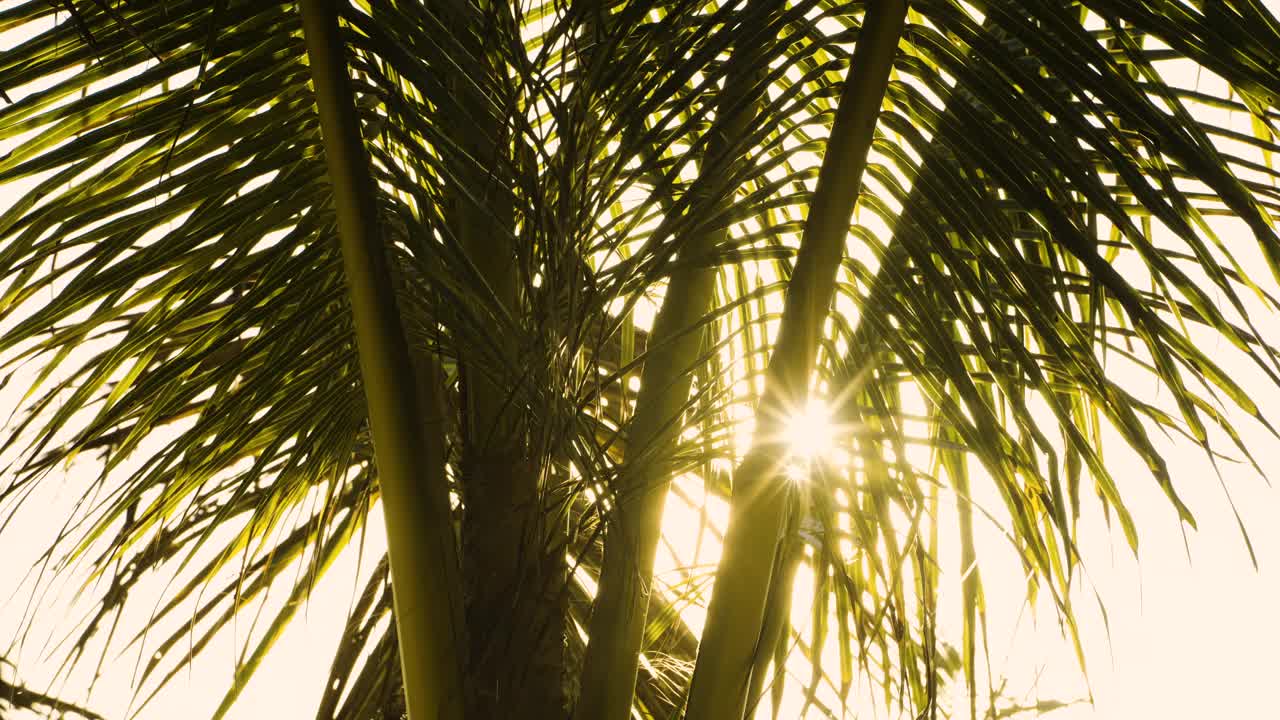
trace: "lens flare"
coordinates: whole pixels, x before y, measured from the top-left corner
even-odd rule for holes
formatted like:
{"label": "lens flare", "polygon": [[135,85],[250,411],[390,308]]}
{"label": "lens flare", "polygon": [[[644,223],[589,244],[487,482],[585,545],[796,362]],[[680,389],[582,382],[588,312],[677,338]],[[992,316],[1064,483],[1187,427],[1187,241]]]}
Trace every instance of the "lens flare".
{"label": "lens flare", "polygon": [[791,414],[784,427],[784,439],[790,455],[787,470],[787,475],[797,480],[807,477],[810,463],[831,453],[834,431],[828,406],[820,401],[810,401],[802,411]]}

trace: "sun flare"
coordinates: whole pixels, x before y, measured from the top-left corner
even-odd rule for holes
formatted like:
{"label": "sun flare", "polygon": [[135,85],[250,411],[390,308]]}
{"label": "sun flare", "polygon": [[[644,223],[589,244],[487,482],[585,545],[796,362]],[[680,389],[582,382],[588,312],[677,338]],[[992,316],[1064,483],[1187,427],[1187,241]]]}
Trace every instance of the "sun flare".
{"label": "sun flare", "polygon": [[823,401],[812,400],[803,409],[791,415],[784,426],[784,439],[794,463],[804,464],[828,455],[833,447],[834,433],[830,409]]}

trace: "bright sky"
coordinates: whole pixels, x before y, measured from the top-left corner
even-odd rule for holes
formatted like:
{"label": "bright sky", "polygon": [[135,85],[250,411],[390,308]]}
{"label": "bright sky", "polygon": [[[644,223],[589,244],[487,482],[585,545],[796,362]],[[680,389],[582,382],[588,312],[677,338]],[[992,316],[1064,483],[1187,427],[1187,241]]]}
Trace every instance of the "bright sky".
{"label": "bright sky", "polygon": [[[1184,537],[1175,515],[1143,466],[1113,437],[1107,455],[1123,485],[1142,535],[1140,562],[1127,551],[1121,534],[1108,531],[1096,506],[1081,521],[1082,552],[1090,586],[1079,587],[1075,600],[1082,624],[1094,705],[1078,704],[1050,714],[1057,720],[1158,716],[1167,720],[1274,716],[1274,647],[1280,646],[1280,617],[1273,611],[1280,599],[1280,493],[1240,466],[1223,466],[1223,477],[1253,541],[1260,567],[1255,573],[1216,475],[1199,449],[1169,444],[1169,456],[1180,491],[1197,516],[1201,529]],[[978,524],[988,613],[991,669],[997,685],[1007,678],[1005,701],[1030,706],[1039,701],[1083,699],[1090,692],[1050,607],[1027,608],[1022,601],[1025,586],[1015,557],[994,526]],[[358,586],[358,558],[348,552],[330,571],[311,598],[304,617],[290,627],[228,717],[244,720],[312,717],[348,607]],[[47,480],[4,533],[0,569],[0,639],[14,634],[29,610],[24,576],[97,474],[96,459],[85,458]],[[232,632],[225,633],[140,716],[145,719],[209,716],[218,703],[253,617],[247,614]],[[44,689],[63,654],[55,646],[85,607],[73,601],[74,588],[57,582],[58,593],[41,600],[33,629],[11,658],[21,662],[23,682]],[[716,563],[715,539],[704,537],[700,556],[690,555],[699,518],[689,505],[672,497],[666,520],[671,547],[680,549],[679,557],[664,549],[659,556],[659,578],[678,584],[687,565]],[[129,707],[137,651],[109,657],[88,706],[115,720]],[[1263,409],[1280,407],[1280,391],[1255,380],[1253,371],[1224,350],[1221,361],[1246,387],[1262,389],[1254,399]],[[1280,477],[1280,461],[1266,455],[1274,443],[1258,432],[1250,437],[1267,471]],[[73,700],[81,700],[90,679],[80,672],[52,691]],[[374,508],[365,543],[368,558],[381,552],[381,512]],[[1247,259],[1250,240],[1237,226],[1223,221],[1218,230]],[[1168,68],[1172,80],[1207,86],[1214,78],[1187,68]],[[135,601],[119,635],[144,620],[153,607]],[[796,619],[808,617],[807,581],[797,580]],[[0,396],[0,408],[10,408],[25,385],[17,378]],[[1280,343],[1280,321],[1259,317],[1265,336]],[[808,679],[807,662],[793,664],[795,695]],[[1108,637],[1092,594],[1095,589],[1105,602],[1110,630]],[[705,497],[695,483],[679,484],[695,502]],[[19,187],[0,190],[0,207],[19,194]],[[692,608],[687,617],[696,630],[702,622],[700,609]],[[958,638],[958,615],[947,619],[953,642]],[[716,502],[711,517],[723,523],[724,507]],[[1249,132],[1247,118],[1232,118],[1235,128]],[[280,589],[267,603],[277,607],[287,589]],[[953,591],[959,584],[953,575],[942,583]],[[163,577],[151,588],[151,598],[165,586]],[[360,570],[361,579],[371,570],[368,560]],[[797,437],[809,441],[815,433],[802,431]],[[945,607],[959,607],[952,596]]]}

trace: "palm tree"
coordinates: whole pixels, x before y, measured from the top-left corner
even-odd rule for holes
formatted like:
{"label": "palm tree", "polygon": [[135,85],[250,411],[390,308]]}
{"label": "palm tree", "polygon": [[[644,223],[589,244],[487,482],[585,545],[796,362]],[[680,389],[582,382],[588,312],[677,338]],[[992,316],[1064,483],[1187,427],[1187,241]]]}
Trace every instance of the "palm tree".
{"label": "palm tree", "polygon": [[[142,578],[183,571],[161,599],[145,632],[125,644],[146,649],[139,690],[147,699],[270,588],[286,586],[289,599],[247,650],[217,715],[225,713],[327,568],[359,539],[376,502],[386,517],[388,551],[355,601],[321,701],[318,718],[740,718],[768,699],[777,715],[788,656],[801,653],[844,701],[859,670],[882,688],[885,702],[915,716],[940,714],[939,686],[959,675],[977,716],[977,641],[984,624],[974,510],[1003,524],[1035,591],[1046,591],[1076,636],[1071,600],[1082,489],[1090,489],[1137,550],[1124,486],[1102,458],[1102,436],[1113,429],[1140,456],[1185,523],[1195,523],[1152,436],[1172,432],[1216,459],[1229,450],[1253,461],[1236,423],[1267,423],[1248,391],[1200,347],[1219,337],[1279,385],[1277,356],[1252,320],[1279,307],[1262,286],[1280,278],[1280,196],[1271,162],[1280,85],[1280,23],[1255,0],[976,0],[821,0],[558,2],[13,0],[0,8],[0,31],[18,39],[0,51],[0,183],[27,183],[0,218],[0,358],[32,375],[4,449],[14,461],[0,499],[13,508],[42,479],[83,452],[102,452],[102,470],[45,559],[59,573],[86,564],[97,603],[73,636],[68,664],[106,634]],[[697,635],[682,609],[699,591],[656,583],[653,567],[675,478],[693,479],[731,506],[704,630]],[[831,408],[837,454],[806,463],[781,438],[815,398]],[[940,583],[957,583],[964,621],[958,651],[936,629]],[[802,633],[790,623],[793,578],[803,566],[815,577],[813,626]],[[955,498],[961,567],[944,567],[938,550],[944,498]],[[1220,93],[1187,86],[1165,70],[1186,61],[1227,81]],[[1003,507],[971,502],[976,483],[992,484]],[[1214,216],[1234,218],[1241,232],[1221,237]],[[840,667],[823,666],[827,641],[839,647]],[[1251,118],[1250,133],[1232,128],[1229,113]]]}

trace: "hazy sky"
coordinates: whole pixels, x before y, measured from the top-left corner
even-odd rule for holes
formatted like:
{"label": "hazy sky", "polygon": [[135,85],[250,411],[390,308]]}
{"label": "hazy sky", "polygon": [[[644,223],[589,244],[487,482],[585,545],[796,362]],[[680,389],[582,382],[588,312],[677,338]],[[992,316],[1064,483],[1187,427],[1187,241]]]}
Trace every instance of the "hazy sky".
{"label": "hazy sky", "polygon": [[[1096,507],[1082,519],[1082,551],[1089,585],[1082,585],[1074,598],[1085,641],[1089,680],[1095,705],[1075,705],[1048,715],[1057,720],[1132,718],[1276,717],[1272,683],[1280,666],[1272,648],[1280,647],[1280,553],[1280,493],[1241,465],[1222,464],[1222,475],[1254,543],[1260,568],[1254,572],[1217,475],[1198,448],[1168,444],[1176,484],[1199,520],[1199,532],[1182,532],[1174,512],[1143,466],[1113,437],[1107,451],[1142,534],[1140,560],[1133,559],[1119,532],[1108,532]],[[1020,567],[995,528],[980,524],[992,673],[1007,678],[1006,697],[1021,704],[1085,698],[1089,688],[1049,606],[1026,608]],[[328,574],[310,601],[304,617],[290,627],[228,718],[310,718],[357,582],[357,559],[349,552]],[[97,473],[96,460],[87,457],[64,472],[52,474],[3,534],[0,549],[0,639],[9,638],[27,612],[27,586],[18,584]],[[225,635],[153,702],[142,718],[203,717],[216,707],[252,618],[248,616]],[[40,601],[37,625],[21,647],[22,679],[41,689],[62,655],[56,648],[42,650],[51,635],[59,640],[83,607],[70,597],[76,588],[57,583],[62,592]],[[109,657],[89,707],[117,720],[128,705],[137,652]],[[1219,343],[1213,354],[1248,387],[1260,389],[1254,399],[1263,409],[1280,407],[1280,391],[1266,385]],[[1255,431],[1250,436],[1259,459],[1272,476],[1280,476],[1274,441]],[[687,509],[673,504],[668,515],[669,534],[678,545],[689,544]],[[1222,237],[1246,259],[1253,241],[1237,224],[1219,223]],[[381,513],[374,511],[365,543],[370,557],[381,550]],[[80,700],[89,678],[76,676],[55,692]],[[0,394],[0,409],[8,410],[24,388],[18,379]],[[691,558],[659,558],[659,572],[670,578]],[[1182,81],[1213,89],[1210,74],[1180,69]],[[152,607],[135,601],[123,626],[143,620]],[[1260,320],[1265,336],[1280,344],[1280,321]],[[19,187],[0,188],[0,208],[19,194]],[[1093,596],[1094,590],[1105,600],[1109,637]],[[805,614],[804,580],[799,581],[797,617]],[[1247,118],[1232,118],[1234,128],[1249,133]],[[704,551],[698,562],[715,562],[714,553]],[[807,680],[806,662],[793,668]],[[287,589],[281,588],[269,602],[278,603]],[[6,589],[22,587],[11,599]]]}

